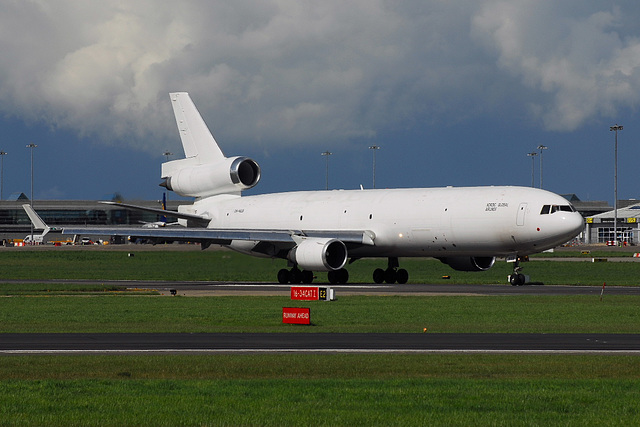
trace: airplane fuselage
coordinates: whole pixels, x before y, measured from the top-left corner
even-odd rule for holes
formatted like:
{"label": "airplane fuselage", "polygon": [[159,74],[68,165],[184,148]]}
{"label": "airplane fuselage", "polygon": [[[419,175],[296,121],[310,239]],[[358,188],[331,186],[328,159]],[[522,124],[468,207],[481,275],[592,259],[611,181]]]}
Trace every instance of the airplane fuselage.
{"label": "airplane fuselage", "polygon": [[[532,188],[506,186],[502,187],[461,187],[402,189],[313,191],[281,193],[241,197],[225,195],[197,202],[189,208],[189,212],[212,217],[209,227],[219,229],[329,230],[366,230],[371,232],[374,245],[362,245],[349,251],[350,257],[406,257],[489,256],[527,255],[557,246],[576,236],[582,229],[582,216],[571,210],[559,210],[551,214],[540,214],[544,205],[569,206],[567,200],[551,192]],[[256,254],[253,249],[257,242],[233,241],[229,247],[244,253]]]}

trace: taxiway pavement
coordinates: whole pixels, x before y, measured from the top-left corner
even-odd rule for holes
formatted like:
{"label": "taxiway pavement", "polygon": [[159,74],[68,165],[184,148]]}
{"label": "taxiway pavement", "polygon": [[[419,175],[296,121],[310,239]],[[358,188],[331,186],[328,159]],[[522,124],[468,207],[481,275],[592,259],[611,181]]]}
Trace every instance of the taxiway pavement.
{"label": "taxiway pavement", "polygon": [[102,333],[14,334],[0,334],[0,354],[85,354],[98,353],[102,354],[125,353],[279,353],[297,352],[316,353],[494,353],[555,353],[562,354],[585,353],[640,354],[640,334],[541,334],[451,333],[290,333],[129,333]]}

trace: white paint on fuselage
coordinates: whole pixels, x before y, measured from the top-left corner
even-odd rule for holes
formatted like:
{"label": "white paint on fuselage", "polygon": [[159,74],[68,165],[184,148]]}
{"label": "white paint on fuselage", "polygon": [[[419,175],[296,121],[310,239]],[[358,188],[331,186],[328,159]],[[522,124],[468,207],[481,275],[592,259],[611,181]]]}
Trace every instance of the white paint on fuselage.
{"label": "white paint on fuselage", "polygon": [[[349,257],[489,256],[524,255],[542,251],[568,241],[582,231],[583,220],[579,213],[562,211],[544,215],[539,214],[543,205],[569,205],[568,201],[560,196],[541,189],[508,186],[504,187],[480,187],[313,191],[281,193],[241,197],[228,195],[211,197],[197,201],[188,211],[200,214],[206,213],[213,219],[208,227],[217,229],[304,230],[371,230],[375,235],[374,246],[363,246],[349,251]],[[249,254],[256,242],[234,242],[229,247]]]}

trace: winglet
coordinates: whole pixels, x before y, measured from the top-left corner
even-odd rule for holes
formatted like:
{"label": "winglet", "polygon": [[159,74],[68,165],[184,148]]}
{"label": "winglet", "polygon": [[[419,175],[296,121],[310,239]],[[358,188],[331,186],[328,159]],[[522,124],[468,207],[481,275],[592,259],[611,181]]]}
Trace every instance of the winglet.
{"label": "winglet", "polygon": [[43,230],[42,236],[44,237],[51,229],[32,208],[29,204],[23,204],[22,206],[25,211],[29,217],[34,226],[34,229]]}

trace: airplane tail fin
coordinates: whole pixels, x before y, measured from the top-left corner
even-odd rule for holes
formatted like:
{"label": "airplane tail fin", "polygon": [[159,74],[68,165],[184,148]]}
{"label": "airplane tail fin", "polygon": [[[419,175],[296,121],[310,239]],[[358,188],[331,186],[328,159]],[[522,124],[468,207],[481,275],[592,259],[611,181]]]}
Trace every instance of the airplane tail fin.
{"label": "airplane tail fin", "polygon": [[[174,113],[186,159],[193,159],[188,162],[190,166],[215,163],[225,158],[225,157],[188,93],[184,92],[177,92],[175,93],[170,93],[170,97]],[[164,164],[186,163],[181,159],[163,164],[163,175],[164,173]]]}
{"label": "airplane tail fin", "polygon": [[42,236],[44,237],[51,229],[31,207],[29,204],[23,204],[22,206],[25,211],[29,217],[34,226],[34,229],[39,230],[43,230]]}
{"label": "airplane tail fin", "polygon": [[[163,192],[162,205],[162,210],[164,211],[168,210],[167,209],[166,192]],[[166,224],[167,222],[167,217],[166,215],[162,215],[160,219],[160,221]]]}

